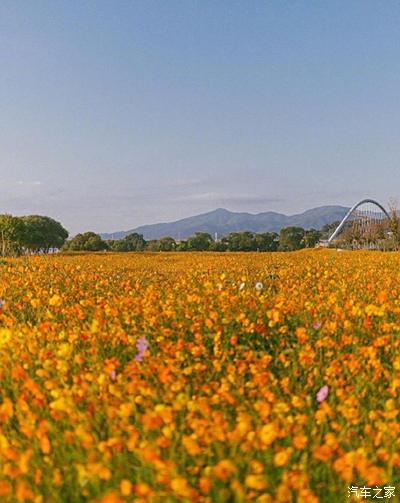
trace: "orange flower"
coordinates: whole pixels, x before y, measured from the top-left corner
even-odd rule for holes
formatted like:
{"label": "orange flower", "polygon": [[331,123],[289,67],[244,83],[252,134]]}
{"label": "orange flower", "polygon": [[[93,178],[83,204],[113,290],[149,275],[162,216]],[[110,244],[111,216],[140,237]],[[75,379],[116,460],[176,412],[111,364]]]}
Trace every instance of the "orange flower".
{"label": "orange flower", "polygon": [[210,491],[212,487],[212,483],[209,477],[204,477],[204,476],[199,479],[199,487],[202,493],[204,494],[208,494]]}
{"label": "orange flower", "polygon": [[303,434],[298,434],[300,435],[296,435],[293,439],[293,445],[296,449],[300,450],[305,449],[305,448],[308,444],[308,438]]}
{"label": "orange flower", "polygon": [[201,453],[201,449],[198,444],[195,440],[188,436],[184,436],[182,440],[182,442],[185,448],[191,456],[195,456]]}
{"label": "orange flower", "polygon": [[14,407],[12,402],[8,397],[4,398],[3,402],[0,406],[0,422],[5,422],[9,420],[14,414]]}
{"label": "orange flower", "polygon": [[11,492],[12,491],[12,487],[10,483],[4,480],[0,480],[0,497],[4,497],[8,496]]}
{"label": "orange flower", "polygon": [[152,494],[152,491],[149,485],[145,483],[139,483],[134,485],[134,492],[136,496],[140,497],[144,497],[148,496]]}
{"label": "orange flower", "polygon": [[45,454],[49,454],[51,450],[51,446],[48,438],[47,435],[43,435],[40,439],[40,447],[41,451]]}
{"label": "orange flower", "polygon": [[121,499],[117,493],[112,491],[104,496],[99,500],[99,503],[125,503],[125,500]]}
{"label": "orange flower", "polygon": [[224,459],[224,460],[219,461],[217,465],[214,468],[214,473],[216,477],[217,478],[224,481],[231,477],[237,470],[235,465],[229,460],[228,459]]}
{"label": "orange flower", "polygon": [[18,502],[32,501],[34,498],[34,494],[33,492],[25,481],[21,480],[22,481],[17,482],[15,493],[16,498]]}
{"label": "orange flower", "polygon": [[302,344],[307,342],[308,340],[307,332],[305,328],[306,327],[297,327],[296,330],[296,336],[299,342],[300,343]]}
{"label": "orange flower", "polygon": [[325,462],[329,460],[331,458],[332,454],[332,450],[330,446],[325,444],[322,445],[314,449],[313,452],[314,457],[319,460]]}

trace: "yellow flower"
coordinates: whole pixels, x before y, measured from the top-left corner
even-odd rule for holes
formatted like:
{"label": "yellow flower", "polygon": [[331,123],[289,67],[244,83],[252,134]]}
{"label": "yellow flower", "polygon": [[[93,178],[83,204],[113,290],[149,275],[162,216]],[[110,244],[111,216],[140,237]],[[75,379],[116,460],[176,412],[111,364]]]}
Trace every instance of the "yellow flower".
{"label": "yellow flower", "polygon": [[61,305],[62,301],[62,299],[59,295],[55,294],[49,299],[49,305],[52,306],[57,306]]}
{"label": "yellow flower", "polygon": [[248,475],[245,480],[245,485],[250,488],[253,489],[261,491],[266,489],[267,485],[268,485],[266,481],[264,476],[260,475]]}
{"label": "yellow flower", "polygon": [[67,412],[70,410],[71,406],[70,401],[63,397],[61,397],[57,399],[50,403],[50,408],[54,410],[59,411]]}
{"label": "yellow flower", "polygon": [[274,455],[274,464],[279,467],[287,465],[290,459],[291,455],[291,450],[290,448],[286,448],[279,451]]}
{"label": "yellow flower", "polygon": [[6,328],[0,328],[0,347],[1,347],[5,345],[10,341],[11,337],[11,330],[10,330]]}
{"label": "yellow flower", "polygon": [[177,477],[179,478],[174,478],[171,482],[171,487],[174,492],[179,496],[183,497],[188,498],[192,495],[192,491],[186,480],[182,477]]}
{"label": "yellow flower", "polygon": [[57,352],[57,356],[60,358],[65,358],[69,356],[71,352],[71,348],[70,344],[66,343],[64,343],[60,345],[59,348]]}
{"label": "yellow flower", "polygon": [[262,442],[265,446],[268,446],[272,444],[278,436],[278,430],[274,423],[268,423],[261,428],[260,434],[260,438]]}
{"label": "yellow flower", "polygon": [[123,496],[128,496],[131,494],[132,490],[132,484],[129,480],[125,479],[122,479],[120,483],[120,491]]}

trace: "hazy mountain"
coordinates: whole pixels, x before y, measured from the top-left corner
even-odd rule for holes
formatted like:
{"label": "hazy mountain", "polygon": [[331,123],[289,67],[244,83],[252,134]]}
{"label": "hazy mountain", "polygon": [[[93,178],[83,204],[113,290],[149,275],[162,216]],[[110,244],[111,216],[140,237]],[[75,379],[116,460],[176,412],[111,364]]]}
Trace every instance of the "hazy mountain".
{"label": "hazy mountain", "polygon": [[101,235],[103,239],[119,239],[131,233],[136,232],[143,235],[146,240],[155,239],[166,236],[170,236],[176,239],[185,239],[197,232],[209,232],[213,237],[216,232],[220,237],[234,231],[248,231],[257,232],[278,231],[283,227],[294,225],[307,229],[312,228],[320,229],[323,225],[342,219],[345,215],[349,208],[331,205],[314,208],[299,214],[289,215],[273,212],[266,212],[255,214],[240,212],[233,212],[220,208],[213,211],[172,222],[144,225],[130,230],[111,233],[105,233]]}

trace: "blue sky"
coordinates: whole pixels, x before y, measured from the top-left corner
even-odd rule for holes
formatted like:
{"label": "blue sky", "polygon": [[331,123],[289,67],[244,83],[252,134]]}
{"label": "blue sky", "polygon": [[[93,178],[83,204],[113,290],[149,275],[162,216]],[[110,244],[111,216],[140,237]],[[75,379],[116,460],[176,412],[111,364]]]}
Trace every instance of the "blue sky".
{"label": "blue sky", "polygon": [[325,204],[350,205],[363,196],[375,197],[386,204],[389,198],[400,198],[400,184],[396,183],[400,165],[400,3],[396,1],[300,1],[168,0],[152,1],[4,0],[0,1],[0,197],[2,211],[17,214],[41,213],[58,219],[73,233],[84,230],[113,231],[132,228],[141,224],[172,220],[221,207],[238,211],[258,212],[271,210],[292,213]]}

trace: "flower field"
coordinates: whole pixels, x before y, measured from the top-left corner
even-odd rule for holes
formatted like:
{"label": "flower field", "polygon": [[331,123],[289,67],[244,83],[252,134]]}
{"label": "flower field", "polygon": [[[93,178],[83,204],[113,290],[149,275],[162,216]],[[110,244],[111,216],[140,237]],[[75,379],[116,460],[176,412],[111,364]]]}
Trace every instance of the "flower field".
{"label": "flower field", "polygon": [[325,502],[358,501],[355,490],[348,498],[348,486],[370,488],[392,486],[400,493],[400,443],[399,405],[400,371],[400,254],[393,253],[317,250],[292,253],[252,254],[113,254],[37,257],[4,260],[0,265],[0,501],[35,502],[260,502]]}

